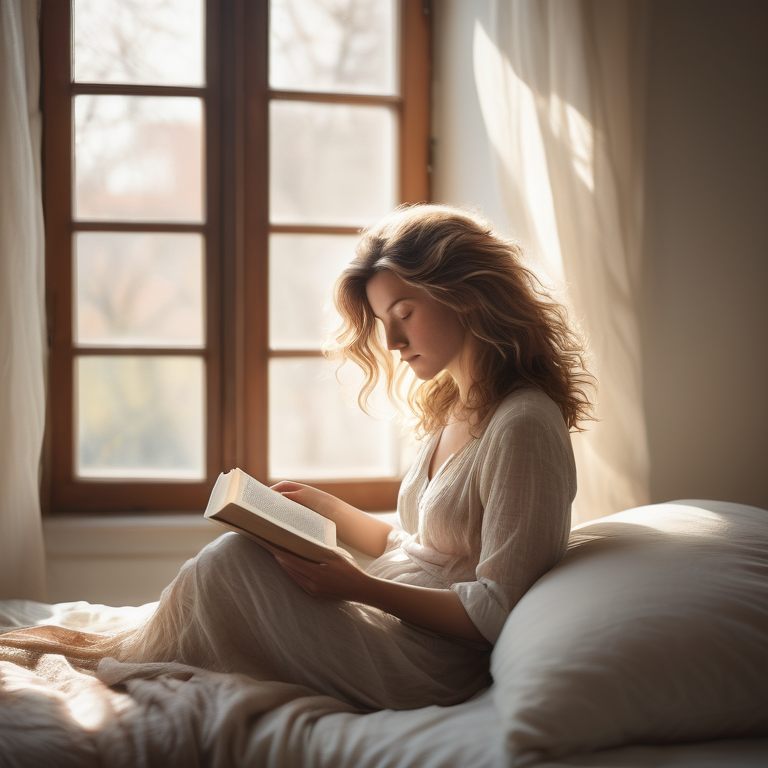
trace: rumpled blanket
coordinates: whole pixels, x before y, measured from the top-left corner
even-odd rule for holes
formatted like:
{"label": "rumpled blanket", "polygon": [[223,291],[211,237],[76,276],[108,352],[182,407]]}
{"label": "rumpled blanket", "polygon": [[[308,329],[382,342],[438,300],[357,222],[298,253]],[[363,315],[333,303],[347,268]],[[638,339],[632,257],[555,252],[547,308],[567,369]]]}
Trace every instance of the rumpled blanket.
{"label": "rumpled blanket", "polygon": [[325,714],[356,711],[350,706],[299,685],[255,680],[240,674],[212,672],[175,663],[125,664],[103,656],[101,648],[107,636],[55,626],[42,626],[10,631],[0,636],[0,767],[54,765],[64,768],[83,766],[190,768],[203,765],[215,768],[301,764],[302,747],[316,721]]}

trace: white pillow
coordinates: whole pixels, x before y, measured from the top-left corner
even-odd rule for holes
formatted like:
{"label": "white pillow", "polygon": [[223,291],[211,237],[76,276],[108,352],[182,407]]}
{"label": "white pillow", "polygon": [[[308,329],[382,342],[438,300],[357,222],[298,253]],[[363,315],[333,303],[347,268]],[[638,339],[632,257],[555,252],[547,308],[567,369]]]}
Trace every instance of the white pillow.
{"label": "white pillow", "polygon": [[542,759],[630,744],[679,742],[768,733],[768,512],[757,508],[717,502],[686,501],[635,508],[573,529],[570,548],[562,562],[537,582],[514,609],[493,652],[494,699],[515,765],[529,765]]}

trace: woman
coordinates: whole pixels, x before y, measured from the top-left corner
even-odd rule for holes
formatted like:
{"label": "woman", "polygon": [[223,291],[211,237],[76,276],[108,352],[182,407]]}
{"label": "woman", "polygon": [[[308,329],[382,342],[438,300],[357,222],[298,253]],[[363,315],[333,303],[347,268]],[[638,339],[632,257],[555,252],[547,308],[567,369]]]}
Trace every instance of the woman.
{"label": "woman", "polygon": [[565,553],[576,481],[569,433],[590,413],[582,349],[560,306],[550,300],[522,264],[518,247],[500,237],[480,218],[445,206],[423,205],[399,209],[362,236],[355,259],[337,281],[335,302],[343,320],[334,351],[362,366],[367,376],[361,395],[362,405],[383,371],[391,394],[397,387],[400,366],[407,365],[421,382],[408,396],[424,442],[402,485],[398,505],[403,532],[315,488],[291,482],[278,483],[275,490],[335,521],[339,539],[376,559],[364,571],[342,549],[329,564],[311,563],[265,543],[264,548],[236,534],[226,534],[188,563],[166,591],[152,620],[125,641],[119,655],[124,660],[173,660],[221,671],[239,671],[261,679],[297,683],[365,708],[406,708],[461,702],[487,684],[489,654],[510,611],[523,595]]}

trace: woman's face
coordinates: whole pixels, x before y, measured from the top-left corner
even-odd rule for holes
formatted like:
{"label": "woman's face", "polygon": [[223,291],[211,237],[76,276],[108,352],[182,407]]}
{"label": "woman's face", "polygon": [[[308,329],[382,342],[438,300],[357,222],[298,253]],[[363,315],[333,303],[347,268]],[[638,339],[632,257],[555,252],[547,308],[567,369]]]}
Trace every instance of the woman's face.
{"label": "woman's face", "polygon": [[455,311],[431,297],[424,289],[410,286],[390,271],[384,270],[375,274],[366,285],[367,298],[374,313],[383,325],[388,349],[399,351],[402,360],[408,363],[418,378],[424,380],[431,379],[443,370],[450,372],[462,388],[464,383],[469,381],[468,336]]}

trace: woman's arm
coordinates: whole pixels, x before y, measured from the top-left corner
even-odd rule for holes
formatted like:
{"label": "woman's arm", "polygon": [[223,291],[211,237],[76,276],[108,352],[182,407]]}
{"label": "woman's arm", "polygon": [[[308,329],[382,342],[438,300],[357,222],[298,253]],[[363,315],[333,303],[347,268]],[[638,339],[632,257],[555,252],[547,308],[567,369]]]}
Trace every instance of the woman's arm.
{"label": "woman's arm", "polygon": [[288,481],[283,481],[271,487],[284,496],[317,512],[335,523],[338,537],[350,546],[371,557],[378,557],[385,551],[389,534],[393,527],[384,521],[371,516],[333,496],[310,486]]}
{"label": "woman's arm", "polygon": [[487,640],[480,632],[469,617],[458,595],[453,591],[446,589],[434,589],[399,583],[373,577],[367,596],[361,601],[392,614],[409,623],[443,634],[484,644],[490,646]]}
{"label": "woman's arm", "polygon": [[404,584],[375,577],[363,571],[345,551],[338,548],[335,557],[322,564],[314,563],[264,542],[264,546],[269,549],[288,574],[307,592],[313,596],[340,599],[367,604],[390,613],[407,622],[445,635],[490,645],[470,619],[457,594],[447,589],[434,589]]}

